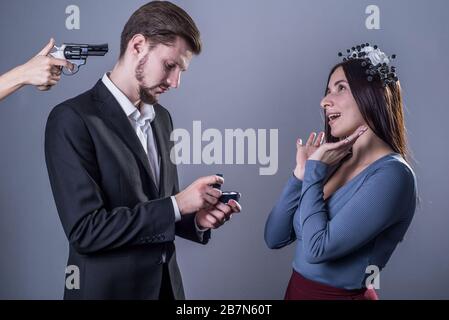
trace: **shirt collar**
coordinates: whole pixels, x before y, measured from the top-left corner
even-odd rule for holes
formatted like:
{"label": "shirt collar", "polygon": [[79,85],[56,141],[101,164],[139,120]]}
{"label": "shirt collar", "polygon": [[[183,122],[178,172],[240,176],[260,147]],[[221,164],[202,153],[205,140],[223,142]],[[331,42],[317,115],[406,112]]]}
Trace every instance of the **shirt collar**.
{"label": "shirt collar", "polygon": [[102,79],[102,81],[117,101],[129,119],[130,117],[136,121],[141,121],[145,122],[146,120],[153,121],[155,117],[155,113],[154,106],[149,104],[143,104],[140,109],[140,112],[136,107],[128,98],[110,79],[108,73],[105,73]]}

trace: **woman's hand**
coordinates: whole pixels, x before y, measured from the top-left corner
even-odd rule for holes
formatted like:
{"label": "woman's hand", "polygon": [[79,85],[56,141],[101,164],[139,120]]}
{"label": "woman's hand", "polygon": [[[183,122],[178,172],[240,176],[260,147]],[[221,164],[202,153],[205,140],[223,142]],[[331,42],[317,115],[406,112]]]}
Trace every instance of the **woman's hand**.
{"label": "woman's hand", "polygon": [[301,139],[297,139],[296,167],[293,174],[299,179],[303,181],[305,168],[305,164],[307,160],[316,160],[321,161],[329,165],[333,165],[337,163],[346,156],[358,137],[360,137],[368,128],[365,126],[361,126],[350,136],[343,140],[333,143],[325,143],[324,140],[325,132],[320,132],[317,137],[316,132],[311,133],[305,145],[304,146]]}
{"label": "woman's hand", "polygon": [[298,179],[303,180],[304,176],[305,164],[308,159],[319,147],[323,142],[325,133],[321,131],[318,135],[314,132],[312,132],[309,137],[305,145],[302,144],[302,139],[298,139],[296,144],[297,148],[296,159],[296,167],[294,171],[294,174]]}
{"label": "woman's hand", "polygon": [[36,86],[39,90],[44,91],[48,90],[60,80],[62,67],[73,69],[73,65],[69,61],[55,58],[49,55],[54,46],[54,39],[52,38],[49,42],[38,54],[23,65],[18,67],[23,79],[23,84],[27,85],[27,84]]}
{"label": "woman's hand", "polygon": [[368,128],[365,126],[360,126],[354,133],[345,139],[334,143],[325,143],[321,144],[319,148],[307,159],[310,160],[315,160],[323,162],[329,165],[333,165],[336,164],[347,155],[349,151],[355,142]]}
{"label": "woman's hand", "polygon": [[48,90],[59,81],[62,67],[65,67],[71,70],[73,69],[74,65],[67,60],[54,58],[49,55],[54,45],[54,41],[52,38],[47,45],[34,57],[24,64],[16,67],[2,75],[0,75],[0,100],[11,94],[26,85],[35,85],[39,90],[44,91]]}

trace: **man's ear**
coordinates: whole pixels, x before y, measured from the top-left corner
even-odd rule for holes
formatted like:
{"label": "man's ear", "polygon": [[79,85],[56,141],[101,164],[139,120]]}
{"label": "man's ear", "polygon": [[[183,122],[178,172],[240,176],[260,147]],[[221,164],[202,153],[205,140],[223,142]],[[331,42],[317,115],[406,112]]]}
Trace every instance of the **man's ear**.
{"label": "man's ear", "polygon": [[143,56],[147,52],[149,44],[145,37],[141,34],[135,34],[131,39],[128,44],[128,49],[130,54],[134,56]]}

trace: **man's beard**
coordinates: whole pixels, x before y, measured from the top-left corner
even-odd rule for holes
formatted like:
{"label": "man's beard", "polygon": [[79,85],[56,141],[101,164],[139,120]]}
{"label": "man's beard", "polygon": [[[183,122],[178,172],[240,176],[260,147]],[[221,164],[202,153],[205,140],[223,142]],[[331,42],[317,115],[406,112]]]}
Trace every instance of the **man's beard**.
{"label": "man's beard", "polygon": [[148,91],[150,90],[150,89],[139,84],[139,97],[141,102],[147,104],[153,105],[157,103],[158,101],[156,97]]}
{"label": "man's beard", "polygon": [[[153,105],[157,103],[158,101],[156,97],[152,94],[151,95],[150,91],[152,88],[145,87],[142,83],[143,83],[144,75],[143,77],[144,71],[144,67],[148,59],[148,54],[147,54],[139,61],[135,71],[135,75],[137,82],[138,80],[139,88],[139,98],[142,103]],[[153,87],[157,89],[157,86]]]}

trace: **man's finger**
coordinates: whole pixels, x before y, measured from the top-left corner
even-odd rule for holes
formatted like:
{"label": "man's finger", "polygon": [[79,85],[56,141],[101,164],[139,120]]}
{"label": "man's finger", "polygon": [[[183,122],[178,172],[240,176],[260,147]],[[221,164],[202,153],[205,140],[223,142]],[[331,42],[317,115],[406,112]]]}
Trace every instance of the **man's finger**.
{"label": "man's finger", "polygon": [[218,201],[218,199],[207,194],[204,194],[203,197],[206,202],[211,206],[215,206]]}
{"label": "man's finger", "polygon": [[221,211],[217,210],[210,210],[206,216],[206,218],[215,226],[213,227],[218,227],[224,224],[226,218],[224,214]]}
{"label": "man's finger", "polygon": [[219,222],[212,214],[208,214],[204,217],[207,219],[210,224],[212,228],[216,228],[216,226]]}
{"label": "man's finger", "polygon": [[216,205],[216,208],[226,213],[230,212],[231,208],[227,204],[220,202],[219,201]]}
{"label": "man's finger", "polygon": [[37,56],[41,55],[46,56],[50,53],[54,46],[55,42],[56,41],[52,38],[51,38],[47,45],[37,54]]}
{"label": "man's finger", "polygon": [[225,215],[229,215],[232,211],[232,208],[228,205],[221,202],[218,202],[215,206],[215,208],[219,210],[225,214]]}
{"label": "man's finger", "polygon": [[222,193],[222,191],[218,189],[212,187],[208,187],[206,191],[207,194],[218,199],[219,198],[221,197]]}
{"label": "man's finger", "polygon": [[198,181],[202,184],[210,185],[217,184],[222,184],[224,183],[224,179],[221,177],[214,175],[210,175],[212,176],[207,176],[199,178]]}
{"label": "man's finger", "polygon": [[219,221],[223,221],[225,219],[226,215],[221,211],[217,209],[213,209],[207,212],[212,215]]}
{"label": "man's finger", "polygon": [[241,206],[238,202],[232,199],[228,201],[228,204],[231,208],[234,214],[235,213],[241,212],[242,207]]}

